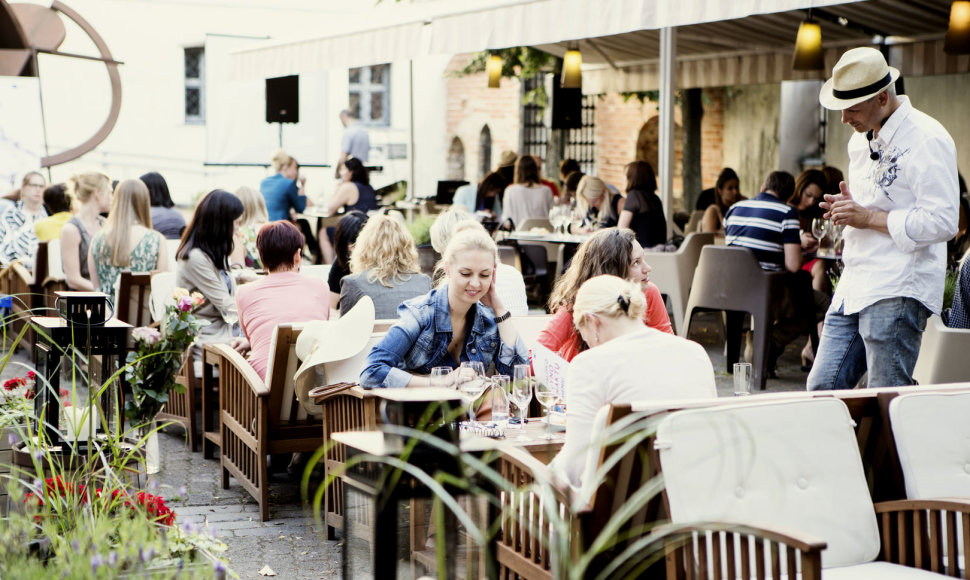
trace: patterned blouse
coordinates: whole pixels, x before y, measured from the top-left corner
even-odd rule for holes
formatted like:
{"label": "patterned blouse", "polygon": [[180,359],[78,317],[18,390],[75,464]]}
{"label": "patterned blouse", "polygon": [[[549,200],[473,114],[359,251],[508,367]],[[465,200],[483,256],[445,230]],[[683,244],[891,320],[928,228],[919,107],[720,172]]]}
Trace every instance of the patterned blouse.
{"label": "patterned blouse", "polygon": [[114,266],[109,263],[111,248],[107,243],[103,231],[96,234],[91,243],[91,250],[98,276],[100,287],[97,289],[111,296],[115,296],[115,285],[122,270],[129,270],[133,272],[150,272],[156,268],[163,236],[154,230],[149,230],[141,239],[132,251],[128,266]]}

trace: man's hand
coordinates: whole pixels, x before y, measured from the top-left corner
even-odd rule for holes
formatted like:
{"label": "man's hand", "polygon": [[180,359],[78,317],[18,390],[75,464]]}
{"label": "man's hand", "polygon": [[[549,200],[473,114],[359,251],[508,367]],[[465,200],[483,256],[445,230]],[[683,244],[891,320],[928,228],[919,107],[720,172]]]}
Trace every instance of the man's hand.
{"label": "man's hand", "polygon": [[811,253],[816,251],[818,247],[818,242],[813,235],[809,232],[803,232],[801,235],[801,247],[803,252],[807,253]]}
{"label": "man's hand", "polygon": [[840,185],[841,193],[836,195],[824,195],[825,201],[819,205],[828,211],[822,216],[827,219],[831,219],[833,224],[837,226],[850,226],[860,229],[874,229],[888,234],[888,213],[882,211],[869,209],[855,202],[844,180]]}

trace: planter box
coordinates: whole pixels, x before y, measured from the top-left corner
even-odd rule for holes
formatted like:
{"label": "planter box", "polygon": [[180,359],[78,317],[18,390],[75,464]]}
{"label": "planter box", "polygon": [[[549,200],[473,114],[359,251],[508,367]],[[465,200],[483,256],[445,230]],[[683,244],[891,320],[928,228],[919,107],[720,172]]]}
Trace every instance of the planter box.
{"label": "planter box", "polygon": [[9,474],[11,470],[12,460],[10,435],[14,436],[19,440],[17,427],[0,428],[0,516],[6,516],[8,512],[8,496],[7,489],[9,482]]}

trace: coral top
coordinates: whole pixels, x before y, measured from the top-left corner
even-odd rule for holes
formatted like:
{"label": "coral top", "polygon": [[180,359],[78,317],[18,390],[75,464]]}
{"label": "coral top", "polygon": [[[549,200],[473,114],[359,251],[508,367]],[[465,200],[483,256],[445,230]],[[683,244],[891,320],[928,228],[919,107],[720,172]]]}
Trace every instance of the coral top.
{"label": "coral top", "polygon": [[[567,361],[571,361],[579,352],[581,337],[573,324],[571,308],[560,307],[553,316],[546,328],[540,332],[537,341],[544,346],[557,353]],[[659,289],[652,283],[648,283],[648,288],[644,293],[647,305],[644,316],[643,321],[647,326],[666,333],[673,334],[671,324]]]}

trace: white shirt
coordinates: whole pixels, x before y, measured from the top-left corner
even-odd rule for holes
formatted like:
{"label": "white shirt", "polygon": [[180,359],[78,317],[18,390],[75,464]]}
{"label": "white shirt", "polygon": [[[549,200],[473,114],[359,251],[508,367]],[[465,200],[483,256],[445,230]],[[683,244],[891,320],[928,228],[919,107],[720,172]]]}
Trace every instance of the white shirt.
{"label": "white shirt", "polygon": [[594,416],[605,405],[638,401],[654,401],[668,399],[696,399],[717,397],[713,367],[705,350],[697,343],[647,327],[624,335],[578,354],[569,365],[566,382],[567,429],[564,446],[551,465],[553,469],[566,475],[572,485],[577,486],[589,477],[584,470],[588,452],[599,450],[598,437],[602,435],[601,426],[594,426]]}
{"label": "white shirt", "polygon": [[946,258],[946,242],[956,234],[958,222],[958,188],[955,144],[951,137],[939,122],[912,107],[908,97],[898,96],[901,104],[889,118],[872,141],[872,148],[881,154],[878,160],[870,159],[869,143],[864,133],[855,133],[848,142],[849,167],[848,174],[849,190],[855,201],[865,207],[888,212],[889,235],[870,229],[845,228],[843,258],[845,267],[832,301],[834,309],[842,304],[844,314],[854,314],[880,300],[895,297],[915,298],[934,313],[939,313],[942,305]]}
{"label": "white shirt", "polygon": [[526,219],[533,218],[548,218],[549,211],[554,203],[552,191],[549,187],[540,184],[533,187],[528,187],[521,184],[512,184],[507,187],[504,194],[503,205],[502,222],[511,217],[516,228],[520,228]]}
{"label": "white shirt", "polygon": [[526,316],[529,312],[525,285],[523,277],[520,271],[514,267],[503,263],[498,263],[496,271],[496,291],[502,303],[513,316]]}

